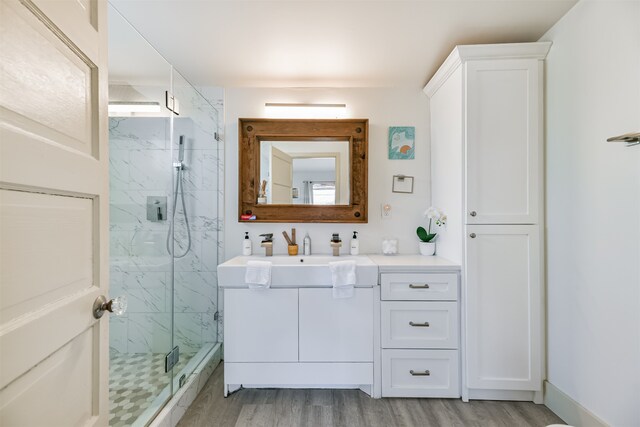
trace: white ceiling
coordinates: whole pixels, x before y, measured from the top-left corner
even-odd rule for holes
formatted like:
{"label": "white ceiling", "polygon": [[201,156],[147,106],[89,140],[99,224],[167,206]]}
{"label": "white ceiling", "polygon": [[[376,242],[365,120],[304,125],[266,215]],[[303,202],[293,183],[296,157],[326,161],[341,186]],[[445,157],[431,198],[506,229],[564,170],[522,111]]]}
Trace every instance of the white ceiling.
{"label": "white ceiling", "polygon": [[243,86],[290,87],[423,87],[456,44],[468,44],[536,41],[575,4],[577,0],[469,0],[373,1],[359,0],[333,1],[153,0],[111,0],[112,4],[184,75],[196,85],[234,87]]}

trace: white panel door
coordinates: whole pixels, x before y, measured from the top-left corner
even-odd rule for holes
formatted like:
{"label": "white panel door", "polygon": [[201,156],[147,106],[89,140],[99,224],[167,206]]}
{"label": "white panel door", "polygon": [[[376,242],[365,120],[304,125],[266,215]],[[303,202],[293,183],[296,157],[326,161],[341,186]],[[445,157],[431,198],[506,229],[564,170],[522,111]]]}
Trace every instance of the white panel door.
{"label": "white panel door", "polygon": [[299,296],[299,315],[300,319],[299,336],[300,347],[299,354],[300,362],[373,362],[373,335],[374,331],[373,304],[373,288],[356,288],[354,298],[334,299],[331,288],[317,289],[301,288]]}
{"label": "white panel door", "polygon": [[466,64],[467,114],[466,145],[466,224],[534,224],[538,222],[541,139],[540,124],[540,108],[542,95],[538,60],[533,59],[470,61]]}
{"label": "white panel door", "polygon": [[467,386],[473,389],[524,390],[541,390],[541,287],[539,226],[505,225],[497,226],[487,225],[467,226],[466,293],[466,344]]}
{"label": "white panel door", "polygon": [[1,0],[0,5],[0,422],[1,426],[106,426],[108,422],[108,320],[95,320],[92,314],[93,303],[99,295],[108,295],[108,207],[107,66],[106,1]]}
{"label": "white panel door", "polygon": [[270,163],[271,167],[271,199],[270,203],[277,204],[292,204],[293,167],[293,160],[291,156],[280,150],[272,146]]}
{"label": "white panel door", "polygon": [[298,362],[298,289],[267,289],[263,290],[233,289],[226,288],[224,292],[225,319],[224,324],[224,362]]}

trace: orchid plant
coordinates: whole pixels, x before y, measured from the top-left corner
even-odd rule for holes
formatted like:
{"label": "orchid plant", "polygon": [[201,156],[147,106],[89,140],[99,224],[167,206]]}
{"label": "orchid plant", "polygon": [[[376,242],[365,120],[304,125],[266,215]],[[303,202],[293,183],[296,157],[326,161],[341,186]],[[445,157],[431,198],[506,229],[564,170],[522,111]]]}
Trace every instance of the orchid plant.
{"label": "orchid plant", "polygon": [[437,208],[433,207],[429,207],[424,213],[424,217],[429,219],[428,229],[426,231],[424,227],[417,227],[417,234],[420,240],[426,243],[435,241],[437,233],[431,233],[432,223],[435,223],[439,227],[443,226],[446,222],[447,217],[444,213]]}

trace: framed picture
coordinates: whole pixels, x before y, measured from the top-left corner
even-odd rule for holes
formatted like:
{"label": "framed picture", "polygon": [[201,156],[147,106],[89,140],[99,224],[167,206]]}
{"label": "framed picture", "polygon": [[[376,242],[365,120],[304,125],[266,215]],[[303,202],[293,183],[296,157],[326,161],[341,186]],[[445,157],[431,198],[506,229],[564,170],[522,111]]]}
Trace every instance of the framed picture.
{"label": "framed picture", "polygon": [[400,175],[394,175],[393,177],[392,192],[397,193],[413,193],[413,187],[414,177],[410,176]]}
{"label": "framed picture", "polygon": [[388,158],[393,159],[406,160],[415,158],[415,127],[389,127],[388,142]]}

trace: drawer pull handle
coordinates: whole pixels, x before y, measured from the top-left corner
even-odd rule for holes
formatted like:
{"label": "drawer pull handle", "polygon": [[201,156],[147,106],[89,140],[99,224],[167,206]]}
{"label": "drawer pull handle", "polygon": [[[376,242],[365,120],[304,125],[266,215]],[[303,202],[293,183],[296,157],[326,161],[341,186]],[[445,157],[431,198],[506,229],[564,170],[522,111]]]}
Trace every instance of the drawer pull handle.
{"label": "drawer pull handle", "polygon": [[414,284],[409,284],[409,287],[412,289],[428,289],[430,288],[429,284],[424,284],[420,285]]}
{"label": "drawer pull handle", "polygon": [[430,376],[430,372],[429,370],[421,371],[417,371],[411,370],[409,371],[412,376]]}
{"label": "drawer pull handle", "polygon": [[429,322],[417,323],[416,323],[412,321],[409,322],[410,326],[417,327],[428,327],[430,326]]}

